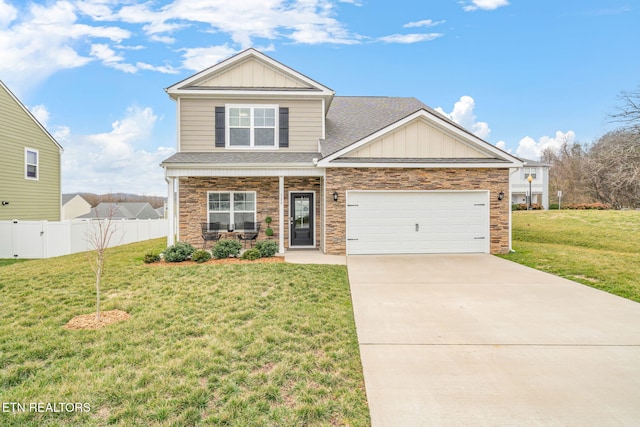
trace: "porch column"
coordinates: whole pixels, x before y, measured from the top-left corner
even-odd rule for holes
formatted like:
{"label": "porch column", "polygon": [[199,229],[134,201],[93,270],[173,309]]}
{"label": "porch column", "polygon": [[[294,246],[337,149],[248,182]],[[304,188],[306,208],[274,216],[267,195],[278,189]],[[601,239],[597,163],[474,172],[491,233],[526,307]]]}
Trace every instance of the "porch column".
{"label": "porch column", "polygon": [[[279,202],[279,253],[283,254],[285,252],[284,243],[285,220],[284,215],[284,176],[279,176],[279,194],[278,198]],[[288,224],[288,220],[286,223]]]}
{"label": "porch column", "polygon": [[174,199],[175,189],[175,178],[171,177],[172,178],[165,178],[168,184],[167,205],[168,229],[167,242],[167,246],[171,246],[175,244],[175,203]]}

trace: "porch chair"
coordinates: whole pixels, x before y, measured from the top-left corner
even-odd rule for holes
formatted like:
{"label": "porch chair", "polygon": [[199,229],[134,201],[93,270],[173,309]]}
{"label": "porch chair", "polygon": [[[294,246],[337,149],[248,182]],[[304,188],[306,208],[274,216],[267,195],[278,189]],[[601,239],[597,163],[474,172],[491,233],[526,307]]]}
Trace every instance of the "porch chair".
{"label": "porch chair", "polygon": [[251,248],[254,242],[257,238],[259,234],[260,228],[260,223],[257,224],[253,222],[244,222],[243,232],[237,235],[238,239],[244,243],[244,248],[249,241]]}
{"label": "porch chair", "polygon": [[220,223],[216,222],[214,223],[201,223],[202,236],[203,242],[203,249],[207,249],[206,248],[207,241],[212,241],[217,242],[221,236],[219,232],[220,227]]}

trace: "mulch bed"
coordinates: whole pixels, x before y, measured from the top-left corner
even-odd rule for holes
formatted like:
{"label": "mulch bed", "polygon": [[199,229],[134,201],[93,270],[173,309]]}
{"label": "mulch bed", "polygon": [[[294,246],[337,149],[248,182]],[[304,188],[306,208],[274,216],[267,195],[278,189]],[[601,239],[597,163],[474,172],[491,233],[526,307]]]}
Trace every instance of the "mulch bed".
{"label": "mulch bed", "polygon": [[92,330],[99,329],[108,325],[129,319],[130,315],[124,311],[120,310],[112,310],[110,311],[101,311],[99,322],[96,318],[96,313],[80,315],[73,318],[66,324],[64,326],[65,329],[77,330],[86,329]]}
{"label": "mulch bed", "polygon": [[193,261],[173,262],[166,262],[162,260],[158,262],[147,264],[145,265],[166,266],[164,267],[173,266],[187,266],[200,265],[223,264],[240,264],[263,263],[280,263],[285,262],[284,256],[275,256],[273,257],[261,258],[254,260],[245,260],[238,258],[214,259],[201,263],[197,263]]}

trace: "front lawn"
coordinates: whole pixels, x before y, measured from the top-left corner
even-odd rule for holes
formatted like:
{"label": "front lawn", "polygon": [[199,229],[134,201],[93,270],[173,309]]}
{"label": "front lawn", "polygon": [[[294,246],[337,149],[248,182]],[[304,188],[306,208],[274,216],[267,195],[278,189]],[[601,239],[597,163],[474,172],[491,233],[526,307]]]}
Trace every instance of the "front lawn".
{"label": "front lawn", "polygon": [[[125,310],[132,318],[97,330],[69,330],[62,328],[71,317],[95,311],[94,277],[83,254],[4,266],[0,270],[0,401],[26,404],[26,412],[0,413],[0,425],[225,425],[236,426],[271,425],[370,425],[346,271],[344,266],[295,265],[286,263],[172,266],[142,264],[144,253],[163,249],[164,239],[123,246],[110,251],[102,293],[103,310]],[[82,403],[90,412],[30,412],[28,404],[33,403]]]}
{"label": "front lawn", "polygon": [[510,260],[564,277],[635,301],[640,302],[640,226],[640,211],[590,211],[562,210],[560,211],[525,211],[513,212],[513,248],[516,252],[502,257]]}

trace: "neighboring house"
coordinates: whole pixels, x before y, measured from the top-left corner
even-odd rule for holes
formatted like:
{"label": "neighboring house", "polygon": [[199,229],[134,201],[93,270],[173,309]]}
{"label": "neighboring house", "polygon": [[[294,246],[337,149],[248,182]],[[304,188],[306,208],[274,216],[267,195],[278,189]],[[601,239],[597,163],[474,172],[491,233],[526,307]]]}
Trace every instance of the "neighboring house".
{"label": "neighboring house", "polygon": [[528,204],[529,189],[530,189],[528,177],[532,176],[531,187],[532,198],[530,202],[534,205],[540,204],[544,210],[549,209],[549,165],[541,162],[527,159],[521,159],[524,164],[523,168],[512,175],[511,182],[511,204]]}
{"label": "neighboring house", "polygon": [[101,202],[96,207],[91,209],[89,213],[81,216],[78,218],[85,219],[103,219],[111,217],[113,219],[159,219],[160,217],[154,208],[147,202],[131,202],[113,203]]}
{"label": "neighboring house", "polygon": [[0,80],[0,147],[2,151],[2,163],[0,170],[0,220],[42,220],[59,221],[61,217],[61,161],[62,147],[11,91]]}
{"label": "neighboring house", "polygon": [[254,221],[263,225],[268,215],[281,251],[296,248],[318,248],[329,254],[474,252],[504,253],[510,250],[511,209],[508,198],[510,169],[523,167],[520,160],[477,137],[414,98],[336,96],[333,90],[253,49],[248,49],[166,89],[170,98],[176,101],[178,122],[177,153],[162,163],[168,184],[169,245],[178,240],[201,244],[201,223],[219,223],[222,228],[242,232],[245,221]]}
{"label": "neighboring house", "polygon": [[74,219],[83,215],[85,215],[91,212],[91,206],[81,195],[77,194],[62,194],[62,219],[65,220]]}

